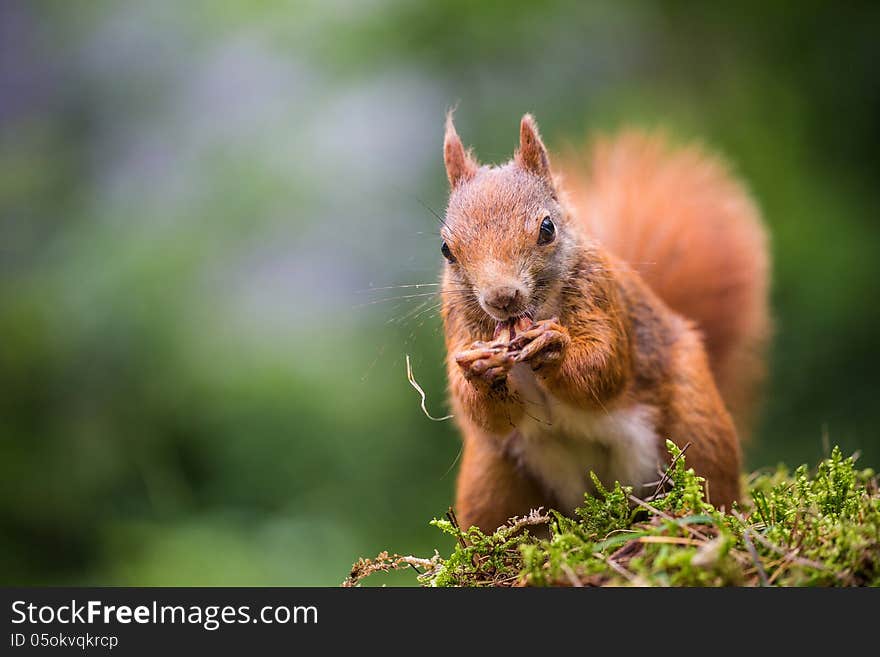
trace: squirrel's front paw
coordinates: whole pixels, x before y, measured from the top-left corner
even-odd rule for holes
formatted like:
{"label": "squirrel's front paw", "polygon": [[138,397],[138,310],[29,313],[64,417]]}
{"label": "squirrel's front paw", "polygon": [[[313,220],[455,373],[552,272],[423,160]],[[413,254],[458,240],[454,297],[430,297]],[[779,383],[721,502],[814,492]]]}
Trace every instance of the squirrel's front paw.
{"label": "squirrel's front paw", "polygon": [[558,318],[551,319],[535,322],[529,329],[519,334],[510,344],[510,348],[518,350],[515,360],[519,362],[528,362],[534,371],[546,365],[557,365],[561,362],[564,351],[570,342],[570,337],[567,330],[558,323]]}
{"label": "squirrel's front paw", "polygon": [[475,342],[466,350],[456,354],[455,359],[457,363],[461,368],[466,379],[476,384],[482,383],[492,385],[497,385],[505,381],[510,370],[515,362],[514,356],[508,352],[507,344],[499,342]]}

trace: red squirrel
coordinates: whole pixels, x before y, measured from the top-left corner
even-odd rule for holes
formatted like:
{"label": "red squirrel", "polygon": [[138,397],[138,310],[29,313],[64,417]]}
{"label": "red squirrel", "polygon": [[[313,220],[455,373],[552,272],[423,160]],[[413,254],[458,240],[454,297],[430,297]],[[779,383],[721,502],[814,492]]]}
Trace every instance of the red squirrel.
{"label": "red squirrel", "polygon": [[585,164],[572,157],[564,163],[566,190],[530,115],[522,117],[518,148],[510,161],[500,166],[483,166],[463,146],[449,114],[446,121],[444,159],[451,190],[440,233],[445,261],[441,290],[451,404],[464,440],[456,497],[458,522],[489,531],[540,506],[571,514],[591,489],[590,470],[607,486],[617,481],[633,487],[635,496],[651,495],[667,457],[666,438],[687,449],[687,463],[706,479],[711,503],[728,507],[740,494],[740,433],[746,433],[755,386],[762,376],[761,355],[768,331],[768,260],[765,231],[753,201],[720,160],[695,147],[672,149],[662,137],[630,133],[597,143]]}

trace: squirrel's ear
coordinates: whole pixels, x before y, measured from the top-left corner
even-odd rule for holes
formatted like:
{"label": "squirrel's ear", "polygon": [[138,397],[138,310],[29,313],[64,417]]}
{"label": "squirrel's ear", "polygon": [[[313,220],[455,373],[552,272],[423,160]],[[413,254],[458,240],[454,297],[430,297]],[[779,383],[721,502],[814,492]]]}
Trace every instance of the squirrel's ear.
{"label": "squirrel's ear", "polygon": [[523,168],[543,178],[550,180],[551,176],[548,153],[538,131],[537,125],[531,114],[526,114],[522,117],[520,129],[520,146],[515,155],[515,161]]}
{"label": "squirrel's ear", "polygon": [[454,188],[462,182],[473,178],[477,171],[478,164],[469,151],[465,150],[453,124],[452,112],[447,113],[444,144],[444,157],[447,174],[451,187]]}

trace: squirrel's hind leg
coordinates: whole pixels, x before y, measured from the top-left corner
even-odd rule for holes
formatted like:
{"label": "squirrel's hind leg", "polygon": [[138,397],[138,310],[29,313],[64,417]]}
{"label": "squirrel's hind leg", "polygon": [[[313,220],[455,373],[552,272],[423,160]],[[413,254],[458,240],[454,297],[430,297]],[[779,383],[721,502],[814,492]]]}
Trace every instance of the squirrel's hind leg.
{"label": "squirrel's hind leg", "polygon": [[[458,478],[456,496],[456,515],[462,528],[476,526],[486,533],[491,533],[511,518],[525,516],[533,509],[543,507],[544,511],[553,506],[552,501],[533,478],[505,453],[497,439],[474,430],[465,434],[461,467]],[[540,535],[546,531],[539,527],[531,527],[529,531],[533,534]]]}

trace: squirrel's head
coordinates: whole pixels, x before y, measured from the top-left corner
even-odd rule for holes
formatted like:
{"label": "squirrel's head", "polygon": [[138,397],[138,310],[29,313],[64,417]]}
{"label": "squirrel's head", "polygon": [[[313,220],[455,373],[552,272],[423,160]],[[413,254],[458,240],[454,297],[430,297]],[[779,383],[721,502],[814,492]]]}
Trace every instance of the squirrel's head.
{"label": "squirrel's head", "polygon": [[445,279],[449,302],[478,304],[481,311],[499,323],[523,316],[537,317],[545,311],[554,312],[545,308],[561,287],[572,256],[574,238],[552,177],[548,155],[533,117],[527,113],[521,120],[519,147],[512,160],[502,166],[480,166],[470,151],[465,150],[453,124],[451,113],[447,116],[444,150],[445,165],[451,188],[446,215],[440,232],[442,241],[441,251],[447,261]]}

